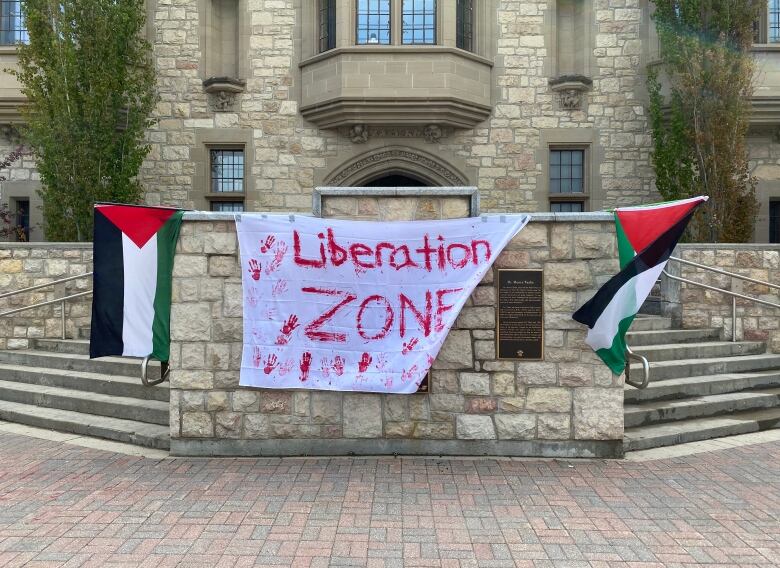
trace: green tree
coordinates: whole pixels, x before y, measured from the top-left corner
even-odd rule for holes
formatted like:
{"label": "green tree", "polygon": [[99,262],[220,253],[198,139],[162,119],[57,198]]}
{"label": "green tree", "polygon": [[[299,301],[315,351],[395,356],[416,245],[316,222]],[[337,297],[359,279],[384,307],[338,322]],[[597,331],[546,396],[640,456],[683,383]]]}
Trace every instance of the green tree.
{"label": "green tree", "polygon": [[92,205],[98,201],[138,203],[144,193],[135,176],[149,150],[144,138],[156,102],[155,77],[149,44],[144,37],[145,13],[144,0],[24,0],[23,11],[29,33],[29,43],[18,47],[19,70],[15,73],[30,104],[23,111],[26,124],[23,131],[25,141],[35,155],[41,177],[45,235],[49,240],[82,241],[92,238]]}
{"label": "green tree", "polygon": [[701,209],[689,228],[689,238],[701,242],[745,242],[752,239],[758,206],[755,196],[755,180],[750,173],[746,140],[750,118],[750,98],[753,93],[754,63],[749,51],[753,42],[754,24],[766,0],[653,0],[656,7],[654,18],[658,32],[660,47],[660,61],[648,71],[649,115],[654,144],[653,159],[658,190],[665,199],[674,199],[703,194],[710,196],[710,201]]}

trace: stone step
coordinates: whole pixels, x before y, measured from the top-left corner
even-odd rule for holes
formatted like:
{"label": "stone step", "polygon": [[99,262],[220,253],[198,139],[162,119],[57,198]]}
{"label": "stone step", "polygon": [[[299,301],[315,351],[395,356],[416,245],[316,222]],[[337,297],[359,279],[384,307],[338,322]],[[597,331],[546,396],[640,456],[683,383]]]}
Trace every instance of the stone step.
{"label": "stone step", "polygon": [[637,316],[632,323],[630,330],[633,331],[646,331],[671,329],[672,325],[671,319],[657,316]]}
{"label": "stone step", "polygon": [[773,388],[720,394],[674,400],[647,402],[635,405],[628,405],[624,407],[625,428],[631,428],[646,425],[733,413],[747,410],[780,407],[780,388]]}
{"label": "stone step", "polygon": [[140,422],[164,425],[169,425],[169,404],[163,401],[149,400],[95,393],[51,386],[0,380],[0,400],[82,413],[86,413]]}
{"label": "stone step", "polygon": [[91,436],[153,448],[166,450],[170,448],[169,427],[165,426],[65,410],[41,407],[32,405],[0,400],[0,419],[32,426],[87,436]]}
{"label": "stone step", "polygon": [[685,420],[670,423],[656,424],[625,429],[624,437],[624,451],[633,451],[698,441],[726,436],[755,432],[780,427],[780,407],[771,409],[745,411],[723,416],[718,416]]}
{"label": "stone step", "polygon": [[141,382],[140,376],[134,377],[129,377],[106,374],[37,367],[26,367],[13,364],[0,364],[0,380],[5,381],[63,388],[92,393],[134,398],[144,400],[153,400],[167,403],[170,398],[169,385],[167,381],[156,386],[146,387]]}
{"label": "stone step", "polygon": [[766,353],[766,343],[754,341],[741,341],[737,342],[723,341],[717,342],[670,344],[649,346],[633,349],[638,354],[644,356],[651,362],[676,361],[687,359],[703,359],[752,355]]}
{"label": "stone step", "polygon": [[[87,355],[29,350],[14,350],[10,351],[0,351],[0,364],[26,366],[88,372],[116,376],[114,375],[137,378],[140,383],[141,361],[137,359],[118,357],[104,357],[97,359],[89,359]],[[159,362],[150,362],[148,369],[148,378],[155,379],[160,377],[160,367]]]}
{"label": "stone step", "polygon": [[[775,369],[780,369],[780,355],[776,354],[753,355],[696,359],[686,359],[674,361],[661,361],[652,363],[650,369],[650,381],[654,382],[687,377],[722,374],[763,371]],[[631,375],[637,380],[642,376],[642,369],[640,364],[631,364]]]}
{"label": "stone step", "polygon": [[89,355],[89,339],[66,340],[58,339],[45,339],[41,338],[31,340],[30,347],[35,350],[59,353],[65,353],[85,355]]}
{"label": "stone step", "polygon": [[632,331],[627,334],[627,341],[628,345],[635,349],[640,347],[669,344],[692,343],[697,343],[707,341],[718,341],[720,338],[720,330],[712,328],[710,329],[695,329],[636,331]]}
{"label": "stone step", "polygon": [[656,401],[703,396],[743,391],[750,389],[780,387],[780,369],[755,373],[736,373],[713,375],[707,375],[666,380],[657,382],[651,382],[646,389],[637,389],[627,385],[624,388],[624,400],[627,405],[650,401]]}

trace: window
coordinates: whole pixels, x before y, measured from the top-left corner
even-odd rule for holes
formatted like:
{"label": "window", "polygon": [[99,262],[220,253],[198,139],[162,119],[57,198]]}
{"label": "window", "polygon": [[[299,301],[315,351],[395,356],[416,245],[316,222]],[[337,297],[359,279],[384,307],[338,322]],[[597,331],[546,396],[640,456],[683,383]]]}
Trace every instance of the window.
{"label": "window", "polygon": [[456,47],[469,51],[473,51],[474,47],[473,42],[473,35],[474,17],[473,0],[457,0],[456,35]]}
{"label": "window", "polygon": [[218,212],[223,212],[240,213],[244,211],[244,203],[240,201],[211,201],[211,211]]}
{"label": "window", "polygon": [[321,53],[335,48],[336,32],[336,0],[319,0],[319,52]]}
{"label": "window", "polygon": [[776,43],[780,42],[780,0],[770,0],[769,5],[768,20],[769,28],[768,41],[771,43]]}
{"label": "window", "polygon": [[24,21],[21,9],[21,0],[0,0],[0,45],[12,45],[18,43],[25,43],[29,41],[28,33]]}
{"label": "window", "polygon": [[[230,149],[210,149],[210,192],[207,198],[210,202],[214,211],[236,211],[235,207],[240,206],[243,211],[244,190],[244,149],[232,148]],[[229,203],[232,208],[227,208]]]}
{"label": "window", "polygon": [[436,44],[436,0],[403,0],[402,13],[402,44]]}
{"label": "window", "polygon": [[773,200],[769,202],[769,243],[780,243],[780,200],[777,201]]}
{"label": "window", "polygon": [[754,43],[762,44],[769,43],[780,43],[780,0],[767,0],[766,4],[762,6],[758,19],[754,23],[753,32],[754,30]]}
{"label": "window", "polygon": [[585,211],[585,203],[587,198],[585,185],[586,175],[585,160],[587,151],[583,148],[554,148],[550,150],[549,173],[549,196],[551,211],[558,212],[578,212]]}
{"label": "window", "polygon": [[390,0],[357,0],[357,16],[356,20],[357,30],[357,44],[390,44],[390,23],[391,19]]}
{"label": "window", "polygon": [[28,242],[30,235],[30,204],[29,199],[15,199],[15,210],[16,236],[17,241]]}

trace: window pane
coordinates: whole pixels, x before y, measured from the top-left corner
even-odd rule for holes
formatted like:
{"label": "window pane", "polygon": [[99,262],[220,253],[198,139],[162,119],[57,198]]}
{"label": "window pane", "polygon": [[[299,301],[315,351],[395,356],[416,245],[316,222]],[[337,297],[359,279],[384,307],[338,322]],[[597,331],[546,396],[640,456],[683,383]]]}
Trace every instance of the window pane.
{"label": "window pane", "polygon": [[780,42],[780,0],[770,0],[768,15],[769,17],[769,42],[776,43]]}
{"label": "window pane", "polygon": [[359,0],[357,11],[357,44],[390,44],[390,0]]}
{"label": "window pane", "polygon": [[21,0],[0,0],[0,45],[12,45],[18,43],[27,43],[29,39],[21,9]]}
{"label": "window pane", "polygon": [[405,44],[436,44],[436,0],[403,0],[402,11],[402,42]]}
{"label": "window pane", "polygon": [[584,150],[576,149],[574,150],[550,150],[550,156],[549,177],[550,193],[585,193],[584,178]]}
{"label": "window pane", "polygon": [[456,47],[469,51],[473,51],[473,0],[457,0],[456,11],[457,11],[456,32]]}
{"label": "window pane", "polygon": [[322,52],[335,48],[335,43],[336,35],[335,31],[336,23],[336,0],[319,0],[319,51]]}
{"label": "window pane", "polygon": [[226,212],[239,213],[244,211],[244,203],[241,201],[231,201],[227,202],[211,201],[211,211],[220,212]]}
{"label": "window pane", "polygon": [[244,168],[244,156],[243,149],[219,150],[213,148],[210,152],[211,172],[211,193],[224,192],[243,192]]}
{"label": "window pane", "polygon": [[569,213],[584,212],[584,202],[552,202],[550,205],[550,211],[560,213]]}

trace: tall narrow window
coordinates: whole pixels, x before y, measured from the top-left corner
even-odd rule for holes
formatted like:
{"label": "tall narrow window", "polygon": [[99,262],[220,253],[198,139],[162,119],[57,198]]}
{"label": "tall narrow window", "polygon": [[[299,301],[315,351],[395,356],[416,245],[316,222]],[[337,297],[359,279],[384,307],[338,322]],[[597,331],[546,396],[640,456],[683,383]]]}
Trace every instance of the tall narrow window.
{"label": "tall narrow window", "polygon": [[390,0],[357,0],[357,44],[390,44],[391,17]]}
{"label": "tall narrow window", "polygon": [[780,42],[780,0],[770,0],[768,17],[769,29],[769,43],[776,43]]}
{"label": "tall narrow window", "polygon": [[780,243],[780,201],[770,201],[769,206],[770,210],[769,221],[769,243]]}
{"label": "tall narrow window", "polygon": [[552,212],[575,212],[584,211],[587,197],[585,183],[585,149],[550,149],[549,190],[550,207]]}
{"label": "tall narrow window", "polygon": [[29,41],[28,33],[24,21],[21,9],[21,0],[0,0],[0,45],[12,45],[18,43],[25,43]]}
{"label": "tall narrow window", "polygon": [[402,43],[407,44],[436,44],[436,0],[403,0],[402,13]]}
{"label": "tall narrow window", "polygon": [[210,193],[208,197],[213,211],[232,211],[243,210],[244,192],[244,149],[210,149]]}
{"label": "tall narrow window", "polygon": [[336,38],[336,0],[319,0],[319,52],[321,53],[335,48]]}
{"label": "tall narrow window", "polygon": [[461,49],[472,51],[474,50],[473,36],[474,18],[473,0],[457,0],[456,37],[456,46]]}

